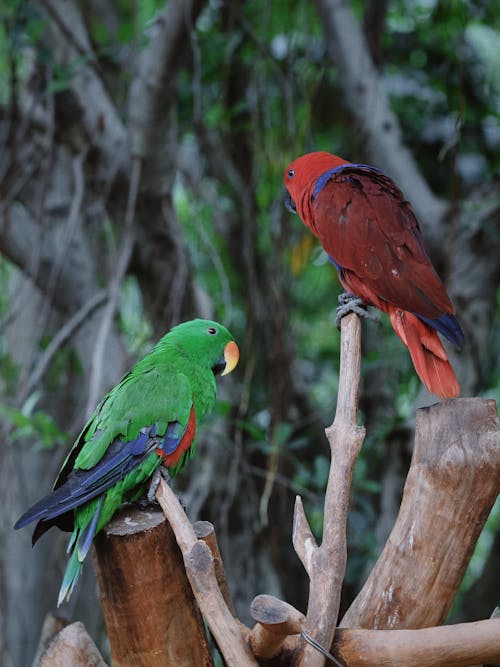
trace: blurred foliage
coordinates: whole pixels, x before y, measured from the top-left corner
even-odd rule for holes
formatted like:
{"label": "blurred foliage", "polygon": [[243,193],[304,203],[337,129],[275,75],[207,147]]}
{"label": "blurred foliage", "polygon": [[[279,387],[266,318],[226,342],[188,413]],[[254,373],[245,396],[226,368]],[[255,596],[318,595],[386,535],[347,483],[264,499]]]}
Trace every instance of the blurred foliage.
{"label": "blurred foliage", "polygon": [[61,430],[49,414],[43,410],[36,410],[36,405],[41,396],[39,392],[34,392],[24,403],[20,410],[0,403],[0,412],[11,427],[5,438],[7,443],[13,444],[19,441],[28,441],[37,448],[48,448],[62,444],[67,445],[70,440],[70,436]]}

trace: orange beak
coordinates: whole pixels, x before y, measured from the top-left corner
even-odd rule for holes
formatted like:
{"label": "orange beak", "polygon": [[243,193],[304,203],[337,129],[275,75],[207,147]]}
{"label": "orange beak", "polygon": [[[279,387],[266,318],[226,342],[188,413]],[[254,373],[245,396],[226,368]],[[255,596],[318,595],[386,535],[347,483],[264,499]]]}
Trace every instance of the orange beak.
{"label": "orange beak", "polygon": [[224,359],[226,363],[224,370],[221,374],[221,376],[229,374],[236,366],[238,362],[239,358],[239,349],[237,345],[234,341],[229,341],[226,345],[224,349]]}

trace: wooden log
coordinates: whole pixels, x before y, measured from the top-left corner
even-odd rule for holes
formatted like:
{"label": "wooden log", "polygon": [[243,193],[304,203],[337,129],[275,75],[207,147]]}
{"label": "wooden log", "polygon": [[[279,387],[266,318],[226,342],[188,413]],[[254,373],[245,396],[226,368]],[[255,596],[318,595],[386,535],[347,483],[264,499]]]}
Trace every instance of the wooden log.
{"label": "wooden log", "polygon": [[467,667],[473,663],[500,664],[500,619],[413,630],[371,630],[342,628],[337,630],[333,648],[334,654],[350,667]]}
{"label": "wooden log", "polygon": [[75,622],[65,627],[55,635],[40,658],[40,667],[107,667],[95,644],[87,632],[84,626],[81,622]]}
{"label": "wooden log", "polygon": [[[486,664],[500,664],[500,619],[413,630],[377,630],[337,628],[332,648],[332,653],[336,664],[356,667],[472,667],[472,661],[479,661]],[[295,635],[287,637],[279,653],[263,663],[267,667],[288,667],[297,648],[299,637]]]}
{"label": "wooden log", "polygon": [[476,398],[464,398],[447,400],[417,411],[415,448],[398,517],[384,549],[363,588],[343,618],[340,626],[380,629],[417,628],[441,625],[446,617],[462,579],[477,540],[500,489],[500,426],[495,401]]}
{"label": "wooden log", "polygon": [[301,633],[305,616],[291,605],[271,595],[258,595],[252,602],[250,609],[253,619],[257,621],[250,635],[249,641],[255,656],[260,659],[269,659],[277,655],[287,637]]}
{"label": "wooden log", "polygon": [[171,529],[161,510],[140,511],[137,507],[129,506],[122,509],[95,539],[95,560],[101,599],[114,667],[156,667],[211,666],[213,663],[201,615],[186,577],[182,556]]}

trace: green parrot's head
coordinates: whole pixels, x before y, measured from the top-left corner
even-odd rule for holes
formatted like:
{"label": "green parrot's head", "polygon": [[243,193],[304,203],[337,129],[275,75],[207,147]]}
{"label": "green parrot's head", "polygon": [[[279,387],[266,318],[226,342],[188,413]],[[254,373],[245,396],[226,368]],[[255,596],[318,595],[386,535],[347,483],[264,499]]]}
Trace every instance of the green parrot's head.
{"label": "green parrot's head", "polygon": [[160,342],[160,346],[164,341],[172,344],[187,357],[200,364],[207,365],[216,374],[225,375],[231,372],[237,365],[239,358],[239,350],[232,335],[224,326],[217,322],[203,319],[195,319],[175,326]]}

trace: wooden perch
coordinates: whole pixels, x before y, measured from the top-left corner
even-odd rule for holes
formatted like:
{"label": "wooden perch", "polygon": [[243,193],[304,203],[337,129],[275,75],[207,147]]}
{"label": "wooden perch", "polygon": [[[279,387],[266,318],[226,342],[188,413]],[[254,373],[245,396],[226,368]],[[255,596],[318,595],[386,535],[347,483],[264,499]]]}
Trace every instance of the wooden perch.
{"label": "wooden perch", "polygon": [[[414,630],[377,630],[337,628],[332,649],[333,657],[337,664],[353,667],[469,667],[476,661],[489,664],[500,664],[500,619],[482,621]],[[265,660],[266,667],[285,667],[289,665],[299,639],[298,634],[286,638],[279,654]]]}
{"label": "wooden perch", "polygon": [[268,659],[278,654],[284,642],[289,636],[302,633],[305,616],[292,606],[270,595],[260,595],[255,597],[250,607],[251,615],[257,622],[250,635],[250,644],[254,653],[257,658]]}
{"label": "wooden perch", "polygon": [[214,566],[214,559],[208,545],[203,540],[198,540],[191,524],[174,493],[167,483],[162,478],[156,496],[173,531],[184,558],[186,572],[200,609],[221,652],[228,665],[242,667],[256,667],[256,662],[240,626],[229,610],[219,589]]}
{"label": "wooden perch", "polygon": [[114,667],[150,667],[212,665],[212,659],[202,619],[185,575],[183,560],[170,527],[160,510],[140,511],[137,507],[129,506],[122,509],[97,537],[95,543],[95,562],[103,611],[109,638]]}
{"label": "wooden perch", "polygon": [[444,401],[417,411],[415,445],[413,457],[398,517],[383,551],[363,588],[343,618],[341,626],[379,629],[416,628],[440,625],[446,617],[462,579],[477,540],[500,489],[500,425],[494,400],[463,398]]}
{"label": "wooden perch", "polygon": [[198,521],[193,524],[194,531],[197,538],[204,541],[209,548],[213,558],[214,570],[218,586],[226,605],[233,615],[236,616],[236,612],[227,581],[226,575],[218,544],[213,524],[207,521]]}
{"label": "wooden perch", "polygon": [[[296,500],[293,534],[293,544],[309,576],[310,586],[308,606],[305,623],[305,628],[309,635],[326,649],[332,645],[340,603],[340,596],[347,558],[346,541],[346,528],[352,471],[364,439],[365,429],[357,425],[361,354],[361,324],[357,315],[351,314],[341,319],[341,348],[338,399],[334,422],[326,431],[331,450],[331,463],[324,508],[324,532],[321,546],[317,545],[306,518],[300,498]],[[309,644],[303,642],[297,653],[295,664],[319,667],[324,664],[325,657]]]}
{"label": "wooden perch", "polygon": [[334,654],[341,658],[349,667],[429,667],[467,667],[473,663],[500,664],[500,620],[497,619],[415,630],[370,630],[341,628],[337,630],[333,648]]}
{"label": "wooden perch", "polygon": [[40,658],[40,667],[80,667],[107,667],[95,644],[87,632],[84,626],[81,622],[75,622],[65,627],[55,634],[53,638]]}

